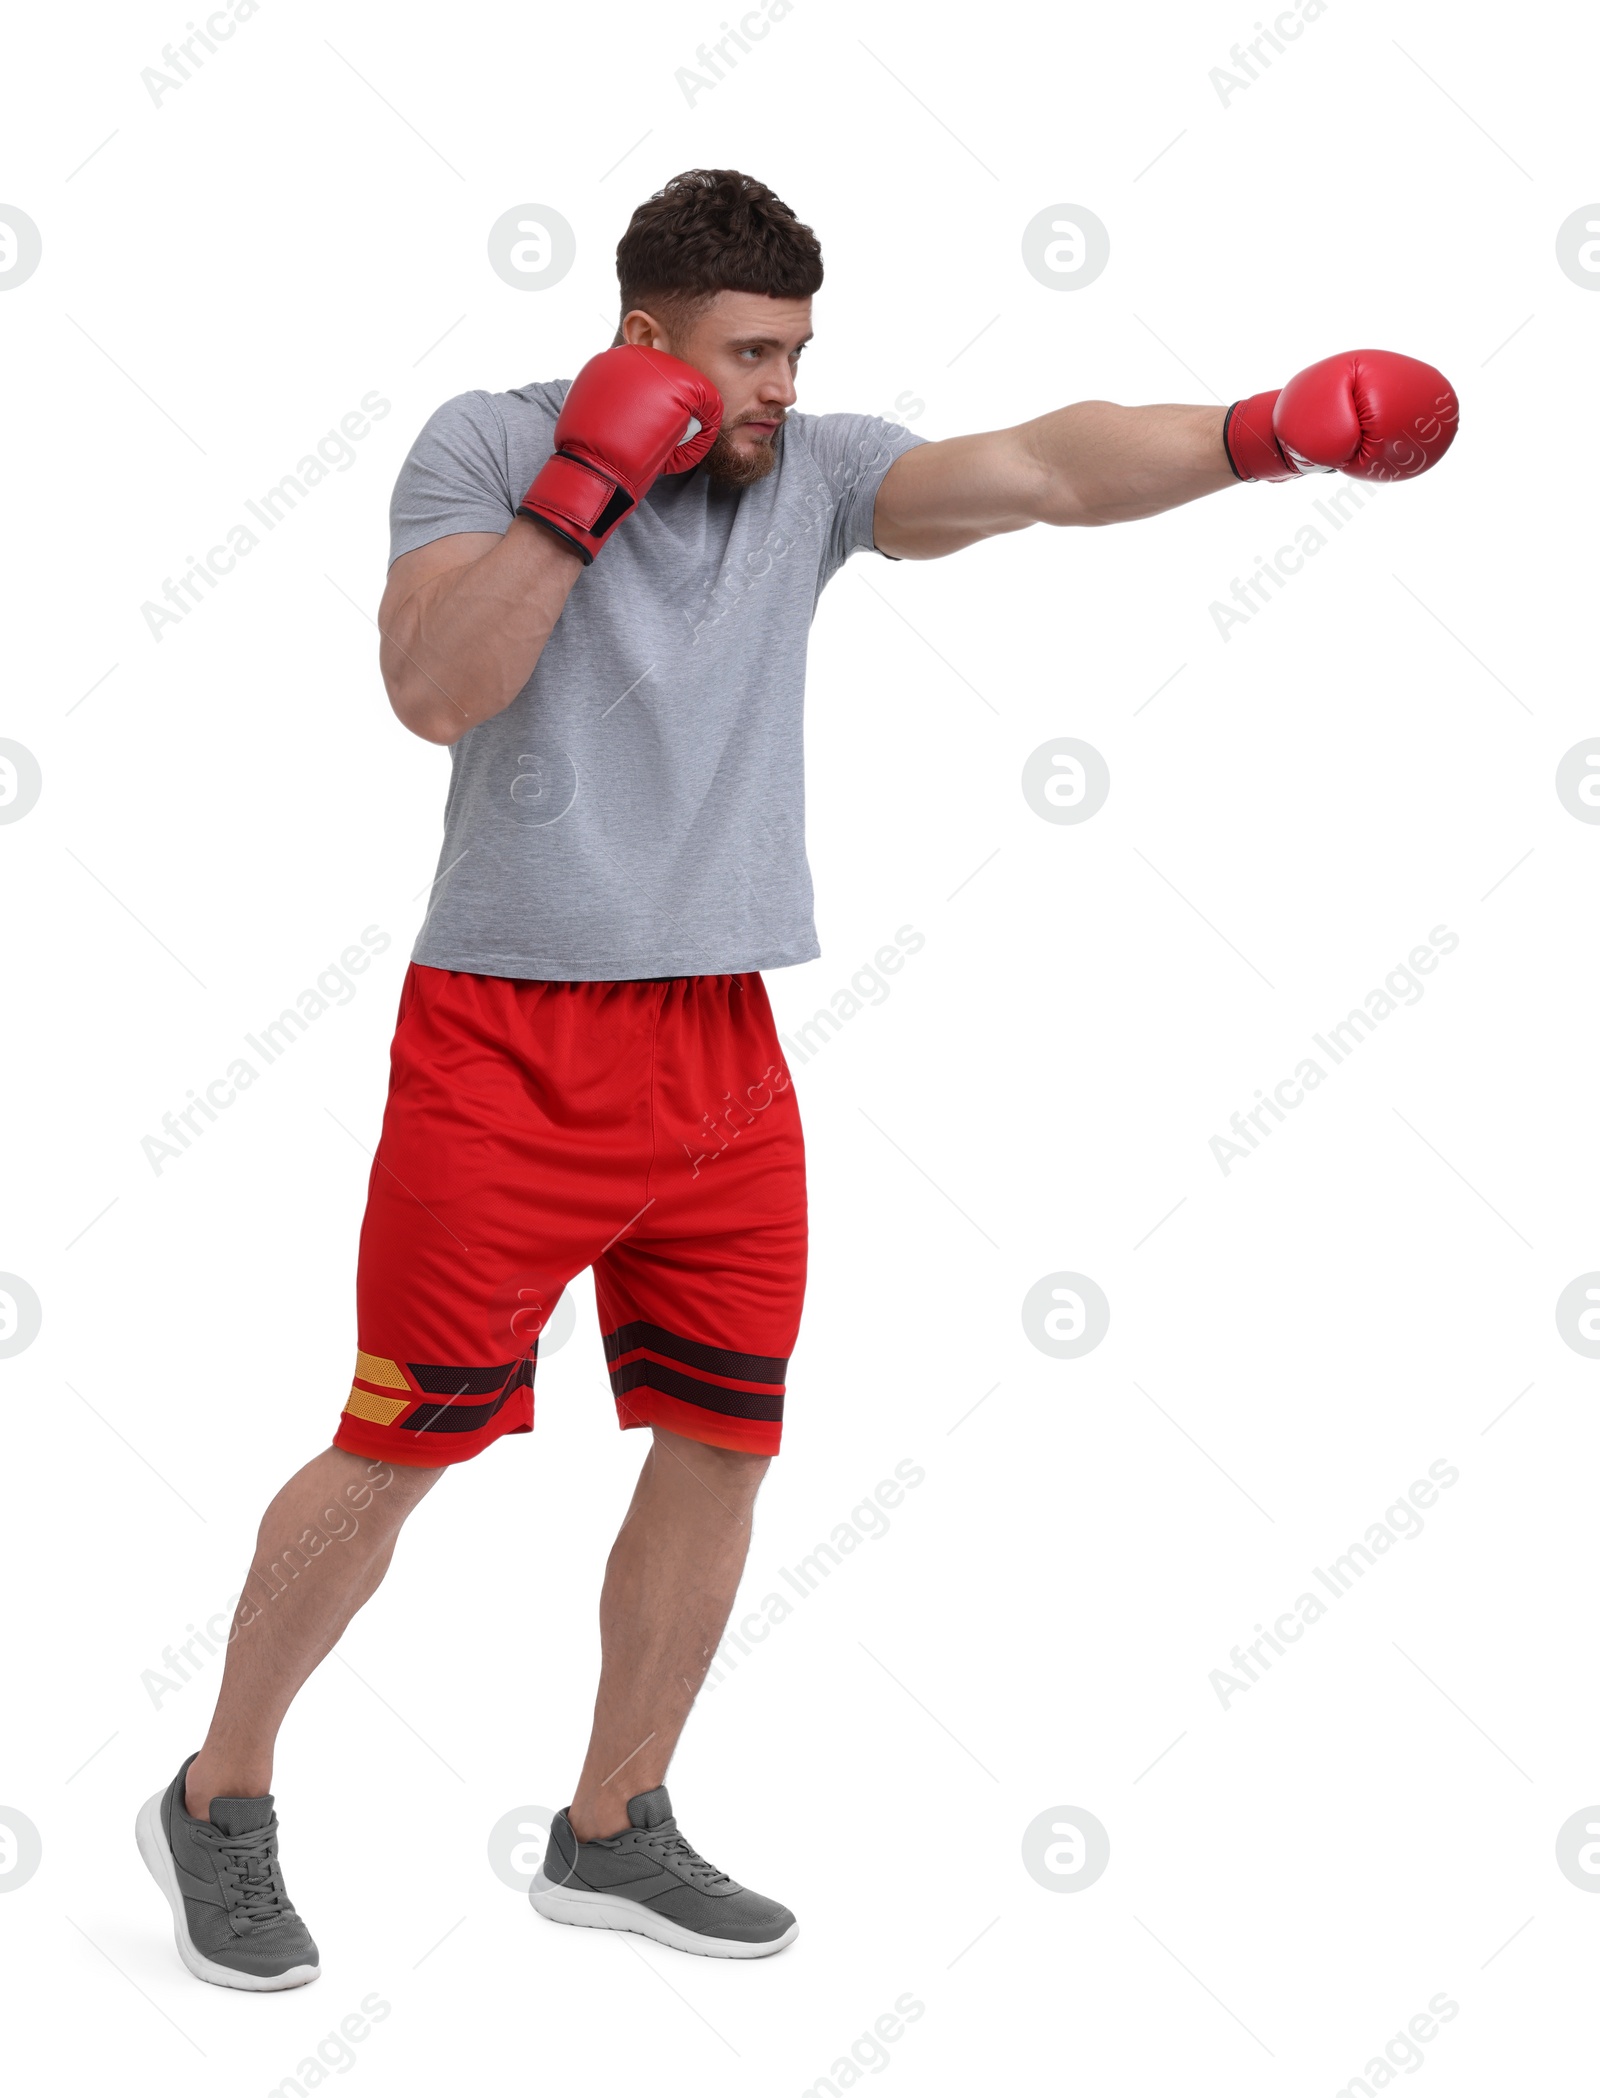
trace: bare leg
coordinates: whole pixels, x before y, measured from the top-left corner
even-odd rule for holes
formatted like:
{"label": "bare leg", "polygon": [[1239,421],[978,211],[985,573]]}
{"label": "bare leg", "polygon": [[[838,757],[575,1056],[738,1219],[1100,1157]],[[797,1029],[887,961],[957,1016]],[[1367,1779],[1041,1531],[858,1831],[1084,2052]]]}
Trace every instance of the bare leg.
{"label": "bare leg", "polygon": [[188,1771],[185,1803],[191,1816],[207,1820],[213,1796],[258,1796],[270,1790],[276,1733],[296,1693],[383,1578],[405,1517],[440,1476],[440,1469],[392,1466],[330,1447],[290,1479],[267,1508],[229,1640],[222,1685],[206,1740]]}
{"label": "bare leg", "polygon": [[590,1744],[569,1815],[580,1842],[613,1835],[628,1826],[627,1799],[662,1784],[673,1750],[724,1631],[745,1562],[754,1500],[770,1459],[700,1444],[657,1427],[629,1509],[609,1557],[601,1600],[602,1667]]}

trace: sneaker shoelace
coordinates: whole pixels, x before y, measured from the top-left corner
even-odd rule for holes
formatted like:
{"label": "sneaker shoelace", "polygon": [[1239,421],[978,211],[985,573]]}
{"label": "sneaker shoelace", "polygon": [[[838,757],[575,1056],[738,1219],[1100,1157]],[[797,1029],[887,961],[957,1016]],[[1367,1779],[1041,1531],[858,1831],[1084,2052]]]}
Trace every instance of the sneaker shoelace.
{"label": "sneaker shoelace", "polygon": [[219,1856],[219,1872],[231,1920],[258,1927],[285,1920],[295,1913],[286,1893],[274,1849],[275,1829],[265,1828],[232,1837],[208,1824],[204,1839]]}
{"label": "sneaker shoelace", "polygon": [[678,1829],[674,1818],[640,1832],[640,1847],[708,1889],[733,1885],[731,1878],[700,1855]]}

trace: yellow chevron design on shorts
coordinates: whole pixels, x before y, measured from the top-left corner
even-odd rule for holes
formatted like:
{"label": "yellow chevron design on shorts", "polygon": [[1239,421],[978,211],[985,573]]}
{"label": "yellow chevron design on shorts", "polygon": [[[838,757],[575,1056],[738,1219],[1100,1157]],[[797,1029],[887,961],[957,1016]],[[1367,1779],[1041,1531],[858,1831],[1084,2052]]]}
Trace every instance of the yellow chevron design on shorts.
{"label": "yellow chevron design on shorts", "polygon": [[372,1355],[358,1349],[356,1368],[354,1374],[357,1379],[389,1389],[408,1390],[407,1380],[394,1361]]}
{"label": "yellow chevron design on shorts", "polygon": [[409,1392],[403,1398],[389,1399],[353,1387],[342,1411],[355,1417],[386,1426],[392,1424],[411,1402]]}

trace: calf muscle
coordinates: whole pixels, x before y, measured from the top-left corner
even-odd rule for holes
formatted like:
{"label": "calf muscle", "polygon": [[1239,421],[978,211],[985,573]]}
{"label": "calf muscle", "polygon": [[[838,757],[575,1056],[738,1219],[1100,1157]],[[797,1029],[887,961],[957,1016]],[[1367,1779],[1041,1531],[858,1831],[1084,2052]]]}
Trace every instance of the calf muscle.
{"label": "calf muscle", "polygon": [[441,1475],[440,1469],[391,1466],[330,1447],[286,1482],[262,1518],[254,1554],[230,1634],[221,1690],[204,1745],[189,1768],[186,1803],[191,1814],[205,1819],[213,1795],[256,1797],[270,1789],[275,1735],[292,1699],[384,1576],[404,1519]]}

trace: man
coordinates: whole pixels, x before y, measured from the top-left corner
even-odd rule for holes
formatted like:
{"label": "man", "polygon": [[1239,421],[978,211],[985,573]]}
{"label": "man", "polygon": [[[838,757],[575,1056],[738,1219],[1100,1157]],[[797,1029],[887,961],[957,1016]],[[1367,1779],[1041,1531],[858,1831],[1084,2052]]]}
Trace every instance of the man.
{"label": "man", "polygon": [[421,431],[396,485],[380,661],[392,707],[406,728],[452,752],[440,871],[401,996],[388,1102],[360,1244],[357,1372],[332,1445],[287,1483],[264,1515],[207,1740],[139,1816],[140,1849],[172,1905],[180,1954],[203,1980],[266,1991],[315,1979],[319,1953],[283,1887],[271,1786],[274,1735],[295,1693],[382,1579],[404,1519],[448,1467],[531,1425],[538,1332],[571,1277],[591,1266],[620,1426],[650,1428],[650,1447],[601,1591],[602,1667],[588,1755],[530,1894],[540,1914],[729,1958],[770,1955],[797,1935],[791,1911],[718,1872],[679,1833],[663,1780],[738,1588],[759,1480],[776,1450],[806,1271],[802,1129],[760,973],[818,955],[803,837],[802,708],[807,634],[821,588],[853,552],[928,559],[1031,524],[1095,525],[1148,516],[1229,486],[1326,470],[1400,480],[1435,463],[1455,434],[1456,397],[1431,367],[1376,351],[1336,357],[1230,409],[1080,403],[1008,430],[929,443],[874,417],[792,413],[822,265],[816,238],[764,185],[733,171],[691,171],[639,207],[619,247],[620,331],[575,380],[453,399]]}

